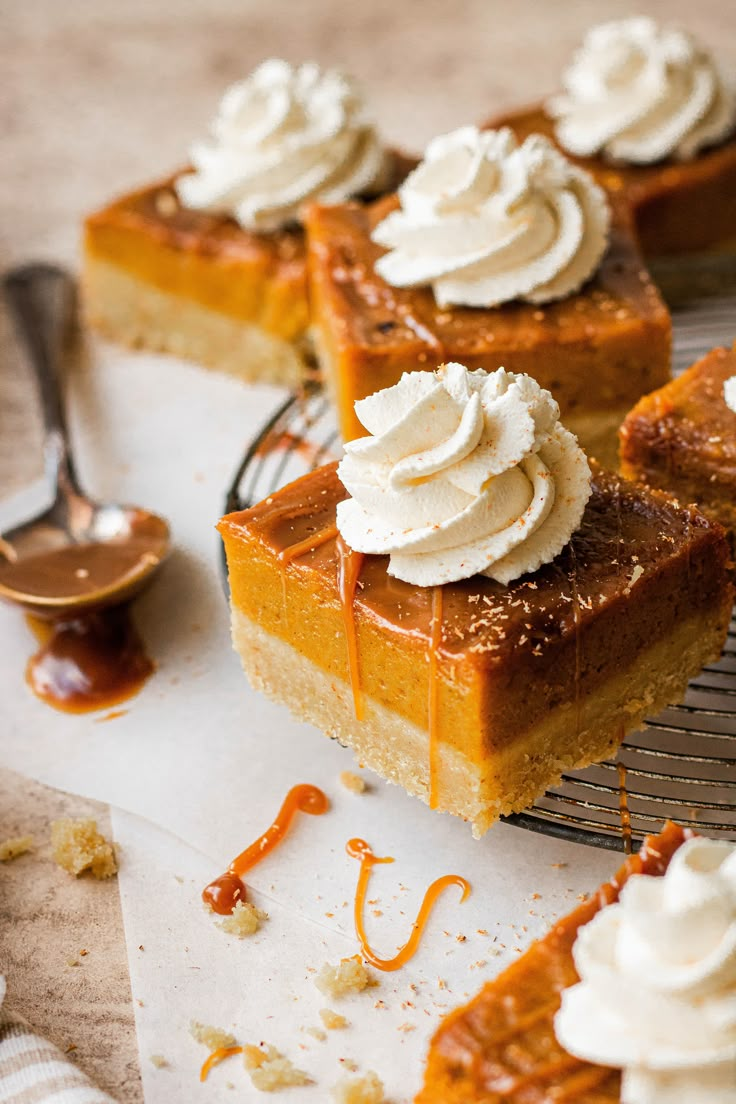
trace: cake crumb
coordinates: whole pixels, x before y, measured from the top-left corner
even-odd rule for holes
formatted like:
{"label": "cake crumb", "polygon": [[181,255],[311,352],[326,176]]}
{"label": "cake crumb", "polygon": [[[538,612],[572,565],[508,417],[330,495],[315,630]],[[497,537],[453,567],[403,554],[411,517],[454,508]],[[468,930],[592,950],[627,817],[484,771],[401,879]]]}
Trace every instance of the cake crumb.
{"label": "cake crumb", "polygon": [[379,984],[368,972],[358,954],[351,957],[342,959],[336,967],[325,963],[314,980],[318,989],[326,995],[334,998],[338,998],[351,993],[358,993],[370,986]]}
{"label": "cake crumb", "polygon": [[342,1078],[333,1088],[333,1098],[337,1104],[385,1104],[384,1087],[382,1082],[374,1071],[369,1071],[363,1076],[352,1078]]}
{"label": "cake crumb", "polygon": [[34,838],[30,835],[16,837],[11,837],[0,843],[0,862],[10,861],[32,850],[34,843]]}
{"label": "cake crumb", "polygon": [[221,1048],[228,1048],[237,1045],[237,1041],[233,1035],[219,1028],[192,1020],[190,1023],[190,1034],[196,1041],[204,1045],[211,1051]]}
{"label": "cake crumb", "polygon": [[243,938],[258,932],[261,922],[268,919],[268,914],[247,901],[238,901],[233,910],[217,927],[228,934]]}
{"label": "cake crumb", "polygon": [[82,818],[75,820],[63,818],[52,822],[51,827],[51,839],[53,859],[60,868],[75,876],[89,869],[95,878],[102,880],[110,877],[116,873],[118,868],[113,844],[106,840],[98,831],[96,821],[91,818]]}
{"label": "cake crumb", "polygon": [[276,1048],[268,1044],[261,1044],[260,1046],[246,1045],[243,1049],[245,1069],[249,1072],[253,1086],[264,1092],[274,1092],[292,1086],[302,1086],[313,1084],[312,1080],[306,1072],[298,1069]]}
{"label": "cake crumb", "polygon": [[363,778],[351,771],[344,771],[340,774],[339,779],[344,788],[355,794],[363,794],[366,790],[366,783]]}
{"label": "cake crumb", "polygon": [[344,1067],[346,1069],[351,1072],[357,1072],[358,1068],[357,1063],[353,1059],[349,1058],[340,1058],[339,1061]]}
{"label": "cake crumb", "polygon": [[80,965],[78,957],[70,957],[66,961],[66,965],[69,967],[77,967]]}
{"label": "cake crumb", "polygon": [[320,1018],[325,1027],[329,1030],[340,1030],[349,1026],[349,1022],[346,1017],[328,1008],[324,1008],[319,1011]]}
{"label": "cake crumb", "polygon": [[310,1026],[304,1029],[307,1033],[318,1041],[323,1042],[327,1039],[327,1035],[325,1031],[318,1027],[314,1026]]}
{"label": "cake crumb", "polygon": [[160,1054],[151,1054],[149,1061],[153,1064],[155,1068],[160,1069],[167,1068],[169,1064],[165,1057]]}

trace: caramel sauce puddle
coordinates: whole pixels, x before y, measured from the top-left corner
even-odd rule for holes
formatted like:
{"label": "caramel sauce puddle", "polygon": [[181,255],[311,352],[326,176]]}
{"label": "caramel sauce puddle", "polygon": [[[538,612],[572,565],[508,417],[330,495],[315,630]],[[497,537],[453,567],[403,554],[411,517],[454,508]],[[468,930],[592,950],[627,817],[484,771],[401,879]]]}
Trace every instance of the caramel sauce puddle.
{"label": "caramel sauce puddle", "polygon": [[329,808],[329,801],[323,791],[311,784],[299,784],[290,789],[275,819],[267,830],[234,859],[225,872],[206,886],[202,893],[202,899],[218,915],[228,915],[232,913],[237,903],[246,898],[246,887],[242,879],[245,874],[275,848],[284,838],[296,813],[303,812],[312,815],[323,815]]}
{"label": "caramel sauce puddle", "polygon": [[408,963],[416,952],[434,904],[447,887],[455,885],[462,889],[461,904],[465,901],[471,891],[470,883],[460,875],[445,875],[435,880],[427,889],[407,942],[391,959],[380,958],[370,947],[364,927],[363,916],[368,884],[373,865],[394,863],[393,857],[377,857],[367,842],[355,837],[346,844],[347,855],[360,860],[360,870],[356,890],[354,910],[355,929],[364,959],[375,968],[387,972],[393,972]]}
{"label": "caramel sauce puddle", "polygon": [[28,614],[26,619],[40,646],[29,660],[26,669],[26,681],[35,695],[47,704],[58,710],[70,713],[82,713],[109,708],[133,697],[153,672],[155,668],[131,619],[128,604],[92,612],[84,612],[72,617],[47,620]]}

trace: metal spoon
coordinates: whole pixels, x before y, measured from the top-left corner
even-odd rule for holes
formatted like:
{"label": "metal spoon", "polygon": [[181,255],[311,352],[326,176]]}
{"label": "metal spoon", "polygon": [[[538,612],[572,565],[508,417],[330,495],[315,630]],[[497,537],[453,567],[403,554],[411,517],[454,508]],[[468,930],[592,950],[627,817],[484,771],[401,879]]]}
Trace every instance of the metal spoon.
{"label": "metal spoon", "polygon": [[97,503],[82,492],[76,477],[60,390],[60,370],[63,348],[72,331],[76,313],[75,285],[69,273],[49,264],[30,264],[11,269],[2,280],[4,294],[32,367],[40,395],[43,416],[45,472],[53,495],[52,505],[40,515],[0,536],[0,597],[19,604],[38,615],[60,617],[119,603],[137,594],[166,557],[170,548],[170,528],[163,518],[137,507]]}

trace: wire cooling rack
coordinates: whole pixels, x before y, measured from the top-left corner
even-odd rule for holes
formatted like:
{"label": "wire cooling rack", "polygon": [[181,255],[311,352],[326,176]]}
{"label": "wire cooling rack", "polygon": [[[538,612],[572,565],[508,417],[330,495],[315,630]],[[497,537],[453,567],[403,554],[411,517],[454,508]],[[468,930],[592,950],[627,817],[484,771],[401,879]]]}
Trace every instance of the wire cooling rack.
{"label": "wire cooling rack", "polygon": [[[530,809],[506,818],[510,823],[549,835],[621,851],[628,833],[622,832],[623,818],[629,816],[631,838],[637,840],[657,829],[667,817],[715,838],[736,840],[736,620],[731,625],[722,657],[690,683],[684,703],[671,706],[626,739],[616,760],[565,774],[559,786],[549,789]],[[341,455],[342,447],[331,404],[316,382],[309,382],[276,410],[248,449],[226,498],[228,512],[254,504],[304,473]],[[730,345],[736,337],[736,259],[726,258],[699,269],[696,262],[688,262],[684,284],[700,286],[701,295],[684,299],[679,290],[683,280],[683,267],[672,263],[661,265],[655,273],[672,306],[674,329],[674,369],[676,374],[717,344]],[[628,807],[622,815],[622,793]]]}

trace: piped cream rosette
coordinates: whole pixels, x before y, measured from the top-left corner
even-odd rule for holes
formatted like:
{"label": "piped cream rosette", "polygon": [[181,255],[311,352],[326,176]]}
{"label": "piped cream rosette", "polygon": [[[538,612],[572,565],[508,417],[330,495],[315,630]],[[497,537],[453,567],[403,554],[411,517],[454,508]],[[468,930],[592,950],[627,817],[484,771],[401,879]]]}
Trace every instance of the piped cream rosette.
{"label": "piped cream rosette", "polygon": [[433,372],[404,373],[399,383],[356,403],[356,414],[371,435],[349,443],[337,472],[351,497],[337,505],[337,525],[345,541],[358,552],[389,555],[389,574],[418,586],[431,586],[483,574],[505,584],[553,560],[579,525],[591,491],[591,473],[586,457],[575,437],[560,424],[558,404],[531,377],[499,369],[491,373],[450,363]]}
{"label": "piped cream rosette", "polygon": [[556,121],[556,137],[564,149],[577,156],[602,155],[615,161],[646,165],[669,157],[689,161],[703,148],[723,140],[736,126],[736,90],[733,79],[723,73],[712,56],[686,31],[672,27],[661,27],[650,17],[635,17],[600,24],[589,31],[563,78],[564,91],[550,100],[546,109]]}
{"label": "piped cream rosette", "polygon": [[555,1023],[556,1034],[564,1049],[585,1060],[623,1069],[621,1099],[624,1104],[729,1104],[736,1099],[736,849],[724,841],[696,838],[687,841],[675,854],[664,877],[637,875],[629,878],[618,903],[602,909],[591,922],[580,929],[573,951],[580,982],[564,991]]}
{"label": "piped cream rosette", "polygon": [[611,213],[604,193],[588,173],[571,163],[547,138],[533,134],[520,145],[509,128],[489,132],[465,127],[434,139],[427,147],[423,160],[399,188],[401,208],[388,214],[374,229],[372,239],[390,251],[376,261],[376,272],[395,287],[431,286],[440,306],[492,307],[518,298],[541,304],[575,293],[596,270],[607,247]]}
{"label": "piped cream rosette", "polygon": [[298,220],[305,203],[318,199],[327,203],[337,203],[367,191],[379,189],[386,181],[389,159],[373,125],[368,120],[360,93],[350,78],[337,70],[323,70],[311,62],[295,67],[273,58],[261,64],[248,78],[231,86],[224,95],[212,127],[212,140],[196,143],[189,153],[195,171],[181,176],[175,185],[180,200],[188,207],[232,215],[244,228],[268,232]]}

